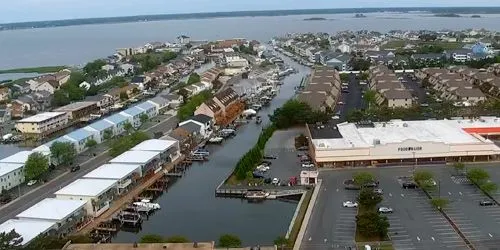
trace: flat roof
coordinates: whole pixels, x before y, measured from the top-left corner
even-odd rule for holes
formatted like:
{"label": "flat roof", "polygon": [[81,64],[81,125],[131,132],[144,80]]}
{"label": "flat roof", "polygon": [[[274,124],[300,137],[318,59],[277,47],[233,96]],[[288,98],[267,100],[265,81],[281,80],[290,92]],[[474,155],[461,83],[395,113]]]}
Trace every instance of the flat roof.
{"label": "flat roof", "polygon": [[145,113],[145,111],[135,106],[132,107],[127,109],[119,113],[122,114],[133,116],[139,115]]}
{"label": "flat roof", "polygon": [[71,215],[86,204],[86,201],[76,200],[68,200],[52,198],[46,198],[20,213],[16,217],[20,218],[35,219],[39,219],[54,220],[58,221],[62,220]]}
{"label": "flat roof", "polygon": [[0,176],[3,176],[11,172],[21,168],[25,165],[24,164],[10,163],[0,163]]}
{"label": "flat roof", "polygon": [[159,155],[159,152],[153,151],[138,151],[132,150],[134,151],[129,151],[125,152],[120,155],[109,161],[111,163],[117,163],[136,164],[146,164]]}
{"label": "flat roof", "polygon": [[[0,163],[6,163],[25,164],[29,156],[30,155],[35,152],[31,151],[21,151],[2,159],[0,159]],[[48,155],[48,153],[46,152],[39,152],[45,155]]]}
{"label": "flat roof", "polygon": [[44,121],[65,114],[65,112],[43,112],[45,113],[36,114],[36,115],[25,118],[17,122],[20,123],[31,122],[35,123]]}
{"label": "flat roof", "polygon": [[84,196],[95,197],[103,193],[108,190],[114,185],[116,184],[116,180],[96,179],[78,179],[64,187],[56,192],[55,191],[55,195],[67,195]]}
{"label": "flat roof", "polygon": [[95,104],[96,104],[96,102],[90,101],[85,101],[81,102],[78,102],[72,103],[58,108],[54,110],[57,111],[67,111],[65,112],[71,111],[69,112],[74,111],[91,106]]}
{"label": "flat roof", "polygon": [[76,130],[66,135],[68,137],[77,141],[79,141],[78,142],[93,136],[93,135],[94,134],[89,131],[82,128],[77,130]]}
{"label": "flat roof", "polygon": [[87,126],[87,127],[94,129],[98,131],[103,131],[107,129],[111,128],[115,125],[113,123],[105,119],[102,119]]}
{"label": "flat roof", "polygon": [[105,120],[110,122],[114,124],[118,124],[120,123],[128,120],[127,116],[124,115],[120,113],[116,113],[118,114],[115,114],[106,118],[105,119]]}
{"label": "flat roof", "polygon": [[101,166],[90,172],[84,176],[82,177],[84,178],[103,179],[107,179],[120,180],[126,177],[141,167],[139,164],[105,164]]}
{"label": "flat roof", "polygon": [[[393,120],[388,122],[383,122],[373,123],[372,127],[358,126],[354,123],[342,123],[337,125],[338,130],[343,138],[336,138],[334,134],[329,138],[313,139],[313,143],[320,149],[323,148],[341,149],[371,147],[380,144],[402,143],[407,140],[413,140],[421,142],[433,142],[449,144],[483,143],[482,141],[474,136],[466,132],[463,125],[467,124],[465,120],[434,120],[412,121]],[[466,126],[470,128],[474,126]],[[500,127],[500,122],[497,126]]]}
{"label": "flat roof", "polygon": [[167,150],[174,145],[177,141],[173,140],[152,139],[151,140],[147,140],[142,142],[131,149],[133,151],[153,151],[162,152]]}
{"label": "flat roof", "polygon": [[23,245],[28,243],[40,234],[44,233],[53,227],[57,223],[55,222],[38,220],[20,219],[10,219],[0,225],[0,232],[9,232],[14,230],[21,235],[23,239],[22,243]]}
{"label": "flat roof", "polygon": [[156,107],[156,106],[148,101],[141,103],[135,106],[137,108],[139,108],[147,111],[148,110],[157,108]]}

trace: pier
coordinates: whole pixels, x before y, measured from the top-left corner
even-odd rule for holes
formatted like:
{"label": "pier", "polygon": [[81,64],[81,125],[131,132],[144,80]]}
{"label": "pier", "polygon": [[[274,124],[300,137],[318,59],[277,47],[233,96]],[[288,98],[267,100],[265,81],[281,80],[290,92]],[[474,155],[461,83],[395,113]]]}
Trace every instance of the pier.
{"label": "pier", "polygon": [[292,196],[296,196],[301,195],[306,192],[309,187],[305,186],[276,186],[272,185],[254,186],[236,186],[220,185],[215,191],[215,197],[223,197],[244,198],[246,193],[250,191],[263,191],[269,193],[268,199],[275,199],[287,197]]}

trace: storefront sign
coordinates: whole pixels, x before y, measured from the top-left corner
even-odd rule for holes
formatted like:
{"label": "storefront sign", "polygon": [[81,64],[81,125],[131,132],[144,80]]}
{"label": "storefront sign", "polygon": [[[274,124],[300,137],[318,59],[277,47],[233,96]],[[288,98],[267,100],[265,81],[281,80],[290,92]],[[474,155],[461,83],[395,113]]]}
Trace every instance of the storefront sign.
{"label": "storefront sign", "polygon": [[422,149],[422,147],[420,146],[416,146],[418,147],[399,147],[398,150],[400,152],[415,151],[421,151]]}

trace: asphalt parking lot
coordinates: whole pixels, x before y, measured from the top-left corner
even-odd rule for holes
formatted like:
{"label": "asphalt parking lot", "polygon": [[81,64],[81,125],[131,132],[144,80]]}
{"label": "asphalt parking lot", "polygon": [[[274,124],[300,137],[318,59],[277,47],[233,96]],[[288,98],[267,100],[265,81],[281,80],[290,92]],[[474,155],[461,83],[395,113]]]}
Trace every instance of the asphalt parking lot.
{"label": "asphalt parking lot", "polygon": [[401,74],[398,76],[402,76],[404,81],[402,81],[402,83],[405,87],[407,89],[412,91],[412,95],[418,98],[418,103],[427,103],[427,97],[426,90],[425,88],[421,88],[421,84],[419,80],[414,80],[410,78],[407,74]]}
{"label": "asphalt parking lot", "polygon": [[356,79],[356,75],[350,73],[349,78],[348,93],[341,92],[341,94],[336,102],[341,102],[345,103],[341,105],[336,104],[335,112],[339,112],[340,121],[344,121],[347,114],[350,110],[357,109],[364,109],[366,105],[362,96],[362,91],[366,89],[368,85],[360,85],[360,80]]}

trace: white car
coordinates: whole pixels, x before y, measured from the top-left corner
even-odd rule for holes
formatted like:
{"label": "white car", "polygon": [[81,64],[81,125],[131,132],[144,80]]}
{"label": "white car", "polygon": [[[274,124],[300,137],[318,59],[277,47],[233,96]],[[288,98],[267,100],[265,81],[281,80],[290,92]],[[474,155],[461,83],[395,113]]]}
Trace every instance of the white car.
{"label": "white car", "polygon": [[337,120],[341,118],[340,117],[336,115],[332,117],[333,120]]}
{"label": "white car", "polygon": [[37,183],[37,180],[30,180],[27,184],[27,186],[31,186]]}
{"label": "white car", "polygon": [[378,210],[379,213],[393,213],[393,209],[389,207],[380,207]]}
{"label": "white car", "polygon": [[381,195],[383,194],[383,190],[381,189],[374,189],[374,192]]}
{"label": "white car", "polygon": [[341,101],[340,101],[336,104],[340,105],[344,105],[345,103]]}
{"label": "white car", "polygon": [[264,172],[269,170],[270,168],[269,166],[262,164],[263,165],[259,165],[256,169],[260,171],[263,171]]}
{"label": "white car", "polygon": [[279,185],[280,181],[278,178],[273,178],[272,182],[270,183],[274,185]]}
{"label": "white car", "polygon": [[312,163],[303,163],[302,166],[304,168],[313,168],[316,166]]}
{"label": "white car", "polygon": [[350,201],[347,201],[343,202],[343,207],[353,208],[357,208],[358,207],[358,203]]}

